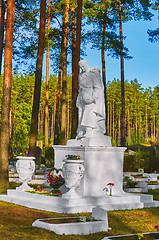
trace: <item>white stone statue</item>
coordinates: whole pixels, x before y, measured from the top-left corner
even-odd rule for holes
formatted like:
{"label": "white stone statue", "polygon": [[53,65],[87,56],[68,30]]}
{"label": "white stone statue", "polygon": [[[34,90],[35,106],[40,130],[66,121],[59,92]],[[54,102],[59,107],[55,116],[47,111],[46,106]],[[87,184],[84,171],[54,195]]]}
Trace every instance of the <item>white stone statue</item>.
{"label": "white stone statue", "polygon": [[76,103],[77,109],[78,107],[79,122],[77,132],[77,139],[94,137],[102,135],[105,133],[105,113],[104,92],[104,88],[100,73],[100,71],[98,67],[88,68],[88,66],[87,61],[83,60],[82,59],[79,63],[79,68],[80,66],[81,71],[79,75],[79,91]]}

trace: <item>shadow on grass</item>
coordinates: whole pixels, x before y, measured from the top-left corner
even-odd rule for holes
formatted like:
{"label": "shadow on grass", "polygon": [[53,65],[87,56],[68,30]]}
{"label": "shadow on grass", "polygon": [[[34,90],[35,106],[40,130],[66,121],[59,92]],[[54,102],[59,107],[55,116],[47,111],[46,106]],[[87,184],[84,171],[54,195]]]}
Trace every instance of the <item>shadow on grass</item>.
{"label": "shadow on grass", "polygon": [[[87,239],[96,240],[100,240],[106,236],[121,235],[138,233],[147,232],[155,232],[154,226],[159,224],[159,208],[141,209],[134,210],[116,211],[108,211],[109,226],[113,229],[108,232],[104,232],[93,234],[80,236],[74,235],[58,235],[53,232],[37,228],[32,227],[32,223],[37,219],[46,218],[56,218],[70,216],[82,216],[86,215],[90,217],[91,213],[71,214],[61,214],[48,212],[29,208],[1,201],[0,202],[0,240],[16,240],[20,239],[27,240],[42,240],[46,239],[63,240],[89,240]],[[154,193],[155,194],[154,198],[158,197],[158,191],[151,190],[150,194]],[[14,183],[12,187],[16,187]]]}

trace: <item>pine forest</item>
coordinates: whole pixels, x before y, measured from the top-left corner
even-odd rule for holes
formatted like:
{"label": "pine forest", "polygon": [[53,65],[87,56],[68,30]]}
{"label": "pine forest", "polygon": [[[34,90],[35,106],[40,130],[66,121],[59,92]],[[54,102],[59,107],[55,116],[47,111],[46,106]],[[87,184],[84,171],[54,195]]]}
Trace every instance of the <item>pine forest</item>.
{"label": "pine forest", "polygon": [[[67,140],[76,137],[76,133],[78,121],[78,114],[76,106],[76,100],[78,92],[78,77],[79,71],[78,62],[85,57],[87,48],[91,48],[98,49],[101,59],[102,68],[101,74],[105,89],[106,132],[112,139],[113,146],[127,146],[141,143],[146,144],[159,144],[159,85],[152,89],[151,87],[144,89],[137,79],[131,79],[128,81],[124,79],[124,61],[134,56],[129,56],[129,49],[125,46],[124,41],[125,37],[122,30],[124,23],[134,20],[138,21],[142,20],[149,21],[153,20],[153,12],[158,11],[159,4],[159,0],[112,0],[93,1],[85,0],[43,0],[39,1],[33,0],[0,0],[0,107],[1,127],[0,162],[2,166],[6,159],[13,159],[15,155],[28,149],[31,154],[35,156],[35,147],[38,146],[43,149],[43,156],[53,144],[66,144]],[[121,75],[121,79],[112,79],[112,81],[107,81],[107,55],[119,59]],[[155,30],[149,29],[147,37],[153,44],[158,41],[159,32],[157,25]],[[42,75],[45,66],[46,78]]]}

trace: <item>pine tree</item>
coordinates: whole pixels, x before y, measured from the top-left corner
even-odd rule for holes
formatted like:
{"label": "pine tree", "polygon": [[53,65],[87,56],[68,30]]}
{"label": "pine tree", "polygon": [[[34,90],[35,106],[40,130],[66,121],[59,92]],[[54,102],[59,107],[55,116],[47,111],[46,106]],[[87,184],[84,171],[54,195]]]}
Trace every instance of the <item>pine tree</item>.
{"label": "pine tree", "polygon": [[78,93],[78,80],[79,68],[78,63],[80,60],[80,55],[81,37],[81,31],[82,13],[82,0],[77,0],[77,17],[76,32],[75,49],[73,49],[74,51],[74,62],[72,62],[73,67],[74,71],[74,74],[72,80],[72,111],[73,115],[72,120],[71,134],[71,138],[75,138],[76,137],[76,133],[78,124],[78,111],[76,105],[76,101]]}
{"label": "pine tree", "polygon": [[67,49],[68,41],[69,19],[69,0],[66,0],[65,8],[64,19],[64,26],[63,33],[64,31],[63,48],[63,65],[62,82],[62,94],[61,117],[61,144],[64,145],[65,145],[66,141],[66,100],[67,82]]}
{"label": "pine tree", "polygon": [[[49,95],[49,59],[50,51],[50,47],[49,38],[48,40],[47,46],[46,63],[46,97],[45,114],[45,148],[47,148],[49,144],[49,135],[48,137],[49,129],[49,111],[48,107]],[[48,18],[47,29],[48,33],[47,31],[47,36],[49,36],[50,24],[50,18],[51,4],[51,0],[49,0],[48,5]]]}
{"label": "pine tree", "polygon": [[11,94],[11,90],[12,68],[12,64],[13,44],[13,40],[14,22],[15,4],[15,0],[8,0],[7,3],[7,16],[6,25],[5,46],[4,67],[3,93],[2,106],[1,128],[0,143],[0,192],[3,193],[7,189],[9,185],[8,170],[9,146],[9,116],[10,110]]}
{"label": "pine tree", "polygon": [[5,7],[4,0],[0,0],[0,74],[1,76],[2,61],[3,47],[4,31],[4,23]]}
{"label": "pine tree", "polygon": [[34,96],[32,114],[31,125],[29,143],[29,151],[33,157],[34,155],[35,157],[35,151],[37,138],[38,122],[38,117],[40,100],[41,86],[42,71],[43,55],[44,51],[45,35],[45,28],[46,10],[46,0],[41,0],[40,9],[40,19],[39,38],[38,49],[36,66],[35,81]]}

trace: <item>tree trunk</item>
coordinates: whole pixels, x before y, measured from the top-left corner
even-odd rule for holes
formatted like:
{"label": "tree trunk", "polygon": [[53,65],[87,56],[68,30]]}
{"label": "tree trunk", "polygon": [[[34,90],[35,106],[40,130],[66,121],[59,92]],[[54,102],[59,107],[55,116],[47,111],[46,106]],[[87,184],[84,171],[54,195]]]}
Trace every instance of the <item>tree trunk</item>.
{"label": "tree trunk", "polygon": [[130,110],[128,105],[128,120],[127,118],[128,125],[127,129],[128,139],[127,140],[129,145],[130,141],[130,135],[131,137],[130,128]]}
{"label": "tree trunk", "polygon": [[112,118],[113,124],[112,122],[113,125],[112,127],[113,129],[112,128],[113,132],[112,136],[113,140],[115,140],[114,129],[115,131],[114,124],[115,119],[114,112],[114,99],[113,101],[113,110],[112,108],[113,114]]}
{"label": "tree trunk", "polygon": [[69,137],[69,126],[70,116],[69,112],[70,114],[69,107],[70,109],[69,97],[69,93],[68,84],[67,87],[67,125],[66,130],[67,128],[66,135],[67,140]]}
{"label": "tree trunk", "polygon": [[4,65],[4,70],[3,91],[2,106],[1,125],[1,129],[0,150],[0,193],[2,193],[6,192],[6,191],[9,186],[8,169],[9,147],[9,116],[10,110],[11,92],[11,88],[12,68],[12,64],[13,44],[13,40],[14,22],[15,4],[15,0],[8,0],[7,3],[7,14],[6,27],[5,44]]}
{"label": "tree trunk", "polygon": [[54,129],[55,121],[55,110],[56,112],[55,108],[55,104],[56,106],[55,102],[54,102],[50,110],[50,116],[51,114],[50,119],[50,126],[51,124],[50,129],[50,136],[52,140],[51,144],[54,144],[54,131],[55,127]]}
{"label": "tree trunk", "polygon": [[155,116],[154,114],[153,121],[153,131],[154,141],[156,141],[156,121]]}
{"label": "tree trunk", "polygon": [[108,135],[110,135],[110,129],[109,125],[110,115],[110,101],[108,101],[108,109],[107,114],[108,112],[107,117],[107,123]]}
{"label": "tree trunk", "polygon": [[[75,5],[74,3],[71,9],[71,13],[72,25],[72,88],[75,81],[74,75],[75,73]],[[72,130],[73,125],[76,125],[76,120],[72,119],[74,118],[74,115],[73,108],[77,107],[72,105],[75,103],[72,103],[71,106],[70,116],[70,120],[71,124],[70,122],[71,128],[70,126],[71,132],[71,138],[75,138],[76,136],[76,128],[74,132]],[[74,96],[72,94],[72,101]],[[79,114],[77,113],[76,113],[77,115]],[[72,122],[75,121],[75,123]],[[78,115],[77,118],[78,120]],[[74,101],[76,101],[75,99]],[[73,90],[72,91],[73,93]]]}
{"label": "tree trunk", "polygon": [[0,0],[0,74],[1,76],[2,64],[2,60],[3,48],[4,32],[4,21],[5,11],[5,7],[4,0]]}
{"label": "tree trunk", "polygon": [[105,119],[106,131],[106,135],[108,135],[108,131],[107,118],[107,97],[106,82],[106,72],[105,57],[105,42],[106,26],[106,21],[107,9],[105,9],[105,20],[103,24],[103,28],[102,41],[102,47],[101,51],[102,59],[102,77],[104,88],[104,92],[105,108]]}
{"label": "tree trunk", "polygon": [[110,114],[109,127],[109,135],[112,136],[112,101],[110,101]]}
{"label": "tree trunk", "polygon": [[135,126],[135,130],[136,134],[135,132],[136,136],[136,142],[138,142],[138,122],[137,113],[137,109],[136,111],[136,117]]}
{"label": "tree trunk", "polygon": [[125,146],[126,142],[125,135],[126,131],[125,130],[125,95],[124,78],[124,63],[123,46],[123,42],[122,25],[122,12],[121,1],[117,1],[119,2],[119,18],[120,36],[120,40],[122,47],[120,55],[121,71],[121,102],[122,106],[121,123],[121,146]]}
{"label": "tree trunk", "polygon": [[40,143],[43,139],[44,129],[44,107],[43,106],[39,109],[38,118],[38,141],[40,141]]}
{"label": "tree trunk", "polygon": [[73,115],[72,119],[71,136],[72,139],[76,137],[76,133],[78,125],[78,110],[76,106],[76,101],[78,93],[78,80],[79,68],[78,63],[80,60],[80,55],[81,37],[81,31],[82,13],[82,0],[77,0],[77,19],[76,36],[76,44],[74,64],[74,77],[72,80],[72,111]]}
{"label": "tree trunk", "polygon": [[35,81],[34,96],[32,114],[31,125],[29,143],[29,151],[33,157],[34,156],[35,156],[36,143],[37,139],[38,118],[39,107],[40,103],[41,83],[42,73],[43,55],[44,51],[45,35],[45,27],[46,9],[46,0],[41,0],[40,9],[40,19],[39,38],[38,49],[36,66]]}
{"label": "tree trunk", "polygon": [[121,122],[120,115],[119,113],[118,126],[119,130],[118,135],[118,140],[120,146],[121,144],[120,142],[121,138]]}
{"label": "tree trunk", "polygon": [[148,116],[147,109],[147,100],[146,103],[146,107],[145,120],[145,141],[147,144],[148,140],[148,119],[147,114]]}
{"label": "tree trunk", "polygon": [[48,43],[47,47],[46,62],[46,97],[45,114],[45,148],[48,148],[49,144],[49,111],[48,107],[49,97],[49,59],[50,49],[49,38],[50,22],[50,18],[51,4],[51,0],[49,0],[48,7],[48,20],[47,29]]}
{"label": "tree trunk", "polygon": [[55,145],[59,144],[59,125],[60,125],[59,123],[60,119],[59,114],[60,116],[60,110],[59,106],[60,100],[60,96],[61,82],[61,78],[62,62],[62,50],[61,48],[60,57],[59,66],[58,81],[57,90],[56,103],[56,107],[55,122],[54,138],[54,144],[57,144]]}
{"label": "tree trunk", "polygon": [[66,100],[67,82],[67,48],[68,38],[68,34],[69,26],[68,28],[69,20],[69,0],[66,0],[65,10],[64,23],[64,39],[63,44],[64,42],[63,57],[63,66],[62,83],[62,105],[61,114],[62,112],[61,121],[61,144],[64,145],[65,145],[66,141],[66,120],[67,122],[66,115]]}

